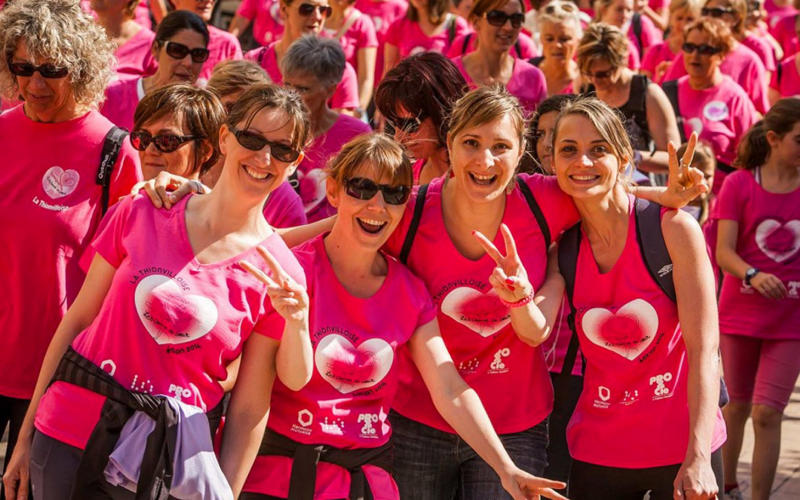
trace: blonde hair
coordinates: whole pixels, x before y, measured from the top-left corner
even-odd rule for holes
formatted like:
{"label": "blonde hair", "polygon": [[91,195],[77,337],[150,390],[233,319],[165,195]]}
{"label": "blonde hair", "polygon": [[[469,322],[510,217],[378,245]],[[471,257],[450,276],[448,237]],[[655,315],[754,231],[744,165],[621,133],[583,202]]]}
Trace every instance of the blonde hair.
{"label": "blonde hair", "polygon": [[254,85],[266,83],[270,83],[271,81],[268,75],[260,65],[252,61],[240,59],[241,60],[226,60],[221,62],[215,66],[205,88],[215,93],[218,97],[223,97],[243,91]]}
{"label": "blonde hair", "polygon": [[523,14],[525,13],[526,7],[523,0],[476,0],[473,4],[468,15],[468,19],[471,24],[475,25],[479,19],[483,17],[486,12],[497,9],[502,9],[507,3],[516,2],[520,4]]}
{"label": "blonde hair", "polygon": [[264,109],[276,109],[284,112],[292,123],[291,147],[299,151],[306,147],[311,135],[311,129],[308,118],[308,112],[302,100],[298,94],[283,87],[271,83],[256,85],[245,91],[233,105],[228,115],[226,123],[229,127],[238,128],[247,128],[257,113]]}
{"label": "blonde hair", "polygon": [[391,179],[390,184],[411,187],[413,183],[413,171],[411,163],[402,146],[390,138],[382,134],[374,132],[360,135],[345,144],[339,152],[329,163],[327,169],[328,176],[339,185],[343,185],[346,180],[350,179],[358,168],[363,165],[370,165],[374,170],[379,178],[385,175]]}
{"label": "blonde hair", "polygon": [[669,5],[669,15],[672,16],[676,12],[683,10],[687,10],[692,13],[699,16],[701,10],[704,3],[702,0],[672,0]]}
{"label": "blonde hair", "polygon": [[602,23],[593,23],[588,26],[584,33],[577,51],[577,59],[580,70],[586,74],[592,63],[599,60],[606,61],[615,69],[627,66],[629,43],[628,39],[617,27]]}
{"label": "blonde hair", "polygon": [[579,15],[579,10],[576,4],[568,0],[553,0],[540,8],[537,15],[537,23],[540,27],[546,22],[557,24],[572,23],[576,27],[579,36],[582,36],[582,27]]}
{"label": "blonde hair", "polygon": [[449,138],[454,138],[466,129],[476,127],[509,116],[512,120],[519,142],[520,151],[525,151],[526,145],[526,136],[527,125],[525,116],[517,98],[510,94],[503,85],[497,85],[480,87],[467,93],[455,103],[449,119]]}

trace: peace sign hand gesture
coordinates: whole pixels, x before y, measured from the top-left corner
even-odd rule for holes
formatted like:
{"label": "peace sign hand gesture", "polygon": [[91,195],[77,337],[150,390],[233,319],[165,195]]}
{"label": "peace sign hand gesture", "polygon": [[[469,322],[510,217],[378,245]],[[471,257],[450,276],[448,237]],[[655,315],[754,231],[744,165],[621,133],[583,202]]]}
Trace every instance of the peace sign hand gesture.
{"label": "peace sign hand gesture", "polygon": [[661,195],[658,201],[660,205],[677,209],[683,207],[697,197],[710,190],[701,171],[691,166],[697,141],[697,133],[693,132],[688,141],[686,149],[680,161],[677,156],[677,150],[671,142],[668,144],[669,168],[667,189]]}
{"label": "peace sign hand gesture", "polygon": [[487,253],[497,265],[488,279],[490,283],[501,300],[508,303],[518,302],[530,296],[533,292],[533,288],[529,281],[527,273],[518,255],[514,239],[507,225],[502,223],[500,229],[505,244],[506,256],[502,255],[492,242],[488,238],[478,231],[474,231],[473,233]]}
{"label": "peace sign hand gesture", "polygon": [[292,279],[280,265],[276,259],[260,244],[256,249],[269,268],[272,278],[246,260],[239,261],[239,265],[267,285],[267,292],[273,307],[284,319],[288,323],[307,323],[308,319],[309,301],[305,288]]}

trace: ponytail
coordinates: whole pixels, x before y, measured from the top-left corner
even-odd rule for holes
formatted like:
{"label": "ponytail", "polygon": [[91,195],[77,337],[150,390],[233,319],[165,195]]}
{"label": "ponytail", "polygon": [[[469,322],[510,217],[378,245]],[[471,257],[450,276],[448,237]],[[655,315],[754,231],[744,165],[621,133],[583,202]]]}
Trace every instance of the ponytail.
{"label": "ponytail", "polygon": [[770,146],[766,138],[766,130],[764,120],[760,120],[749,129],[742,138],[737,149],[737,156],[734,162],[734,167],[751,170],[765,163],[770,151]]}

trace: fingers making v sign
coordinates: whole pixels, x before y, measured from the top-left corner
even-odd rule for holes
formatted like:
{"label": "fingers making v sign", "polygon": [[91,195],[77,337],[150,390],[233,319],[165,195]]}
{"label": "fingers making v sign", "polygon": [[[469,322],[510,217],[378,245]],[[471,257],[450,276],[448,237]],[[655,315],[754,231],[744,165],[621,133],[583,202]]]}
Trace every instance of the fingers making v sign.
{"label": "fingers making v sign", "polygon": [[308,316],[309,300],[305,288],[289,276],[274,257],[263,246],[258,246],[257,251],[268,266],[271,276],[267,274],[246,260],[239,261],[239,265],[267,285],[267,292],[273,307],[288,322],[295,322],[306,321]]}
{"label": "fingers making v sign", "polygon": [[487,237],[478,231],[473,233],[487,253],[497,265],[489,277],[490,283],[501,300],[507,303],[517,303],[532,295],[533,287],[529,281],[527,273],[519,257],[513,236],[506,224],[501,224],[500,229],[505,245],[506,255],[503,255]]}

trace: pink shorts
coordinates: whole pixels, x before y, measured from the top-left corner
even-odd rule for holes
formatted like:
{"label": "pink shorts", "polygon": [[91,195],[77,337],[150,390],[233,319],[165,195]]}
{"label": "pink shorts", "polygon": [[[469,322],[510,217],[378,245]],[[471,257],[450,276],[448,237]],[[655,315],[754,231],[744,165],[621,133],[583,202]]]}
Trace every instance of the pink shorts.
{"label": "pink shorts", "polygon": [[787,405],[800,372],[800,340],[769,340],[737,335],[728,335],[724,334],[719,337],[724,371],[724,377],[732,401],[747,402],[769,406],[782,412]]}

